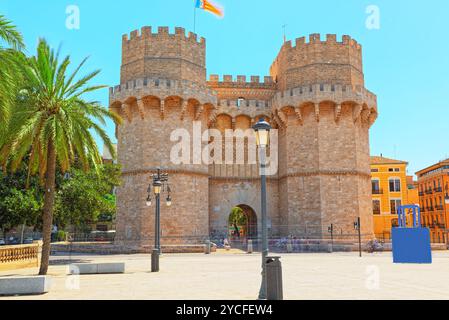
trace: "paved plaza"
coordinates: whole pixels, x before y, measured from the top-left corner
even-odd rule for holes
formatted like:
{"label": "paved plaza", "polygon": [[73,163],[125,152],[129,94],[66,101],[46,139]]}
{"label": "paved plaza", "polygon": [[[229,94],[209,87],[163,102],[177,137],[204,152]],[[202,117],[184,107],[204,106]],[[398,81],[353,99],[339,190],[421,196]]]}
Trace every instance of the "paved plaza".
{"label": "paved plaza", "polygon": [[[225,300],[242,299],[252,300],[256,298],[260,283],[260,254],[250,255],[236,251],[230,252],[220,251],[211,255],[197,254],[164,254],[161,259],[161,273],[150,273],[150,256],[142,254],[136,255],[95,256],[91,255],[52,256],[49,272],[53,279],[51,291],[47,294],[38,296],[0,298],[5,299],[156,299],[194,300],[199,299]],[[365,254],[363,258],[359,258],[357,253],[310,254],[283,254],[284,299],[449,299],[449,252],[434,252],[434,263],[430,265],[393,265],[390,253]],[[71,276],[66,276],[67,266],[70,261],[78,263],[89,262],[126,262],[126,274]],[[18,270],[1,272],[0,276],[13,275],[31,275],[36,273],[37,269]]]}

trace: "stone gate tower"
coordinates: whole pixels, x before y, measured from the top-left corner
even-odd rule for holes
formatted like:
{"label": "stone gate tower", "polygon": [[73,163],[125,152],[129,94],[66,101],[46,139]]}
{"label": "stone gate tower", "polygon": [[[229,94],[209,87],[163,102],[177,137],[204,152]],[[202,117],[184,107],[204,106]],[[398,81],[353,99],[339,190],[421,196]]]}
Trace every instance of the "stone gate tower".
{"label": "stone gate tower", "polygon": [[148,26],[123,37],[122,52],[121,84],[110,89],[110,108],[124,118],[124,123],[117,127],[118,160],[122,167],[122,182],[117,195],[117,244],[126,250],[149,251],[154,242],[154,207],[147,208],[145,202],[150,176],[159,167],[170,174],[173,195],[173,206],[162,208],[162,244],[196,243],[210,236],[222,239],[229,231],[228,220],[231,209],[239,205],[249,217],[248,234],[257,237],[260,232],[260,181],[256,164],[174,164],[170,159],[170,152],[176,141],[170,141],[171,133],[176,129],[183,129],[193,137],[193,122],[200,121],[203,130],[213,128],[223,132],[228,129],[248,129],[263,115],[279,133],[278,173],[268,179],[268,208],[270,235],[327,238],[327,227],[332,223],[337,231],[351,239],[355,235],[353,222],[360,216],[364,238],[369,240],[373,235],[369,147],[369,129],[377,117],[377,98],[364,87],[361,45],[346,35],[338,42],[336,35],[328,35],[324,41],[315,33],[309,39],[299,38],[295,43],[285,42],[271,67],[269,75],[260,80],[259,76],[223,76],[213,75],[206,81],[205,40],[178,27],[172,34],[167,27],[161,27],[155,32]]}
{"label": "stone gate tower", "polygon": [[[117,237],[116,242],[126,248],[144,250],[154,244],[154,207],[147,208],[144,201],[150,181],[150,174],[160,168],[169,173],[169,182],[174,190],[176,199],[171,207],[162,207],[163,214],[161,218],[163,245],[173,241],[195,241],[195,237],[207,235],[209,230],[208,209],[208,165],[173,165],[170,159],[170,151],[173,144],[170,140],[171,131],[182,128],[192,134],[193,120],[200,121],[205,129],[208,121],[217,98],[206,85],[205,52],[205,38],[197,39],[196,34],[189,33],[186,37],[184,28],[176,28],[175,33],[170,35],[168,27],[159,27],[155,34],[150,27],[143,27],[141,32],[135,31],[129,36],[123,36],[122,52],[121,85],[110,90],[111,108],[125,119],[124,123],[117,128],[119,162],[122,166],[122,185],[118,191]],[[160,205],[165,206],[163,197]]]}
{"label": "stone gate tower", "polygon": [[373,233],[370,168],[369,153],[369,129],[377,117],[377,106],[376,97],[364,88],[364,79],[361,46],[348,36],[343,36],[342,41],[338,43],[335,35],[329,35],[322,41],[319,34],[312,34],[307,42],[305,38],[297,38],[294,46],[289,42],[285,43],[271,67],[271,74],[278,85],[278,90],[273,99],[273,113],[280,129],[279,150],[280,175],[279,182],[279,213],[282,226],[287,226],[283,233],[292,234],[304,233],[303,227],[309,226],[309,233],[319,238],[326,237],[328,226],[334,224],[341,233],[354,233],[354,221],[361,217],[362,233],[368,237]]}

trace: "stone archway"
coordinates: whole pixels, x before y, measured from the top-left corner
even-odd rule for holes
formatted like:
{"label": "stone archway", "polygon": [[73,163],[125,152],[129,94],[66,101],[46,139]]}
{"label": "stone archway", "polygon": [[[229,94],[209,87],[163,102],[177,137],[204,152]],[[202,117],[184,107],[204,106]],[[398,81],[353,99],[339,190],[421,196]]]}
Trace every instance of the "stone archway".
{"label": "stone archway", "polygon": [[231,235],[236,232],[236,226],[240,233],[240,235],[236,238],[256,239],[258,234],[257,216],[255,212],[251,207],[247,205],[242,204],[235,207],[241,209],[244,217],[245,218],[236,223],[231,221],[233,213],[231,212],[228,220],[230,237]]}

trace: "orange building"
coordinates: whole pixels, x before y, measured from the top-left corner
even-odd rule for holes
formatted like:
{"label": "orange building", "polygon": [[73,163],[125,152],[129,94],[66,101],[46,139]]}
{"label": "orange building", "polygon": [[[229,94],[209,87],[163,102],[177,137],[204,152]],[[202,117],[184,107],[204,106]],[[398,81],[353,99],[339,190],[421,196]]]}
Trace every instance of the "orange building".
{"label": "orange building", "polygon": [[391,240],[391,228],[398,225],[397,208],[402,205],[409,204],[419,204],[418,190],[412,176],[407,176],[407,162],[383,157],[384,156],[372,156],[371,161],[372,191],[374,230],[376,238],[383,240]]}
{"label": "orange building", "polygon": [[448,243],[447,227],[449,223],[448,219],[449,215],[449,159],[444,160],[417,172],[418,180],[418,186],[420,203],[422,210],[422,225],[430,228],[431,234],[431,239],[433,243]]}
{"label": "orange building", "polygon": [[413,204],[420,205],[419,194],[418,187],[418,183],[415,179],[414,181],[414,176],[407,176],[407,204]]}

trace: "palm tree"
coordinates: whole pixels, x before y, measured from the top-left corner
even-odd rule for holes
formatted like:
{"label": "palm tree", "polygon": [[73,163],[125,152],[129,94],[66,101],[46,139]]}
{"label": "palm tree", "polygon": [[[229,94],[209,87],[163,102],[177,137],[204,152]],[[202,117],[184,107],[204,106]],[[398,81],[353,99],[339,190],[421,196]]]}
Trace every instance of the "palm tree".
{"label": "palm tree", "polygon": [[0,147],[0,164],[12,171],[16,170],[24,158],[28,156],[29,170],[29,176],[38,172],[45,186],[43,217],[43,243],[41,263],[39,274],[44,276],[47,272],[49,259],[55,195],[55,174],[57,165],[63,171],[68,170],[75,160],[80,161],[86,171],[92,168],[98,171],[102,159],[92,133],[95,132],[102,140],[113,156],[116,154],[110,139],[100,124],[105,126],[105,119],[109,118],[119,124],[122,119],[117,115],[100,106],[97,101],[87,101],[82,98],[83,94],[103,88],[105,86],[88,86],[88,82],[98,74],[98,70],[81,77],[76,76],[86,60],[85,58],[70,76],[66,74],[70,61],[70,57],[66,57],[60,63],[58,59],[59,54],[54,52],[49,46],[45,40],[41,39],[38,44],[36,57],[24,58],[22,64],[23,83],[12,112],[6,140]]}
{"label": "palm tree", "polygon": [[[16,57],[19,51],[24,48],[24,44],[22,35],[10,21],[6,19],[6,17],[0,14],[0,91],[0,122],[2,125],[0,131],[0,136],[2,133],[1,129],[5,129],[9,114],[9,109],[14,96],[15,86],[17,78]],[[8,47],[3,47],[1,43],[5,43]]]}

